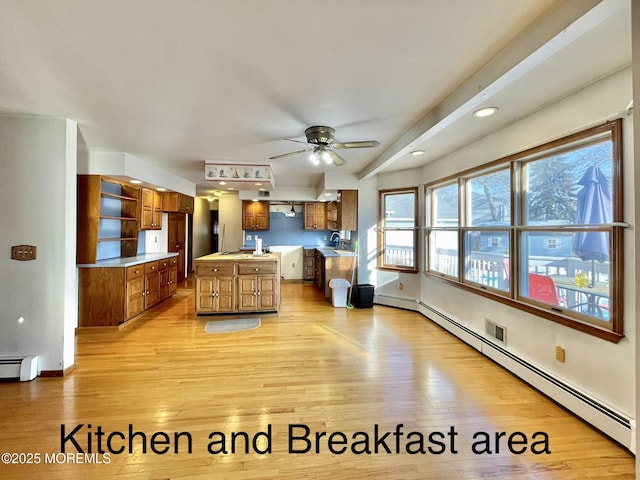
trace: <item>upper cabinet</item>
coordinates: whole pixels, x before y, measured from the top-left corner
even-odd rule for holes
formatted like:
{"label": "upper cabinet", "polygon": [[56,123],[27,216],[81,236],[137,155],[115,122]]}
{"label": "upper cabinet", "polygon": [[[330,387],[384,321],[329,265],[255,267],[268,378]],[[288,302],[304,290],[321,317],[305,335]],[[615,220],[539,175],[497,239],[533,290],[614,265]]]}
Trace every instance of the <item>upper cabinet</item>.
{"label": "upper cabinet", "polygon": [[92,264],[99,260],[110,258],[136,256],[138,244],[140,188],[114,179],[97,175],[79,175],[77,181],[77,235],[76,260],[78,264]]}
{"label": "upper cabinet", "polygon": [[339,192],[339,198],[337,212],[337,218],[338,226],[337,230],[358,231],[358,190],[343,190]]}
{"label": "upper cabinet", "polygon": [[[326,205],[326,229],[331,230],[341,230],[356,231],[358,228],[358,190],[343,190],[339,192],[338,200],[330,202]],[[307,228],[305,221],[305,228]]]}
{"label": "upper cabinet", "polygon": [[320,202],[304,203],[304,230],[327,230],[326,213],[326,203]]}
{"label": "upper cabinet", "polygon": [[142,187],[141,192],[141,230],[158,230],[162,228],[162,203],[163,198],[161,192]]}
{"label": "upper cabinet", "polygon": [[194,209],[194,198],[177,192],[162,192],[162,211],[167,212],[176,212],[192,214]]}
{"label": "upper cabinet", "polygon": [[269,221],[269,202],[265,201],[250,201],[244,200],[242,203],[242,230],[269,230],[270,226]]}

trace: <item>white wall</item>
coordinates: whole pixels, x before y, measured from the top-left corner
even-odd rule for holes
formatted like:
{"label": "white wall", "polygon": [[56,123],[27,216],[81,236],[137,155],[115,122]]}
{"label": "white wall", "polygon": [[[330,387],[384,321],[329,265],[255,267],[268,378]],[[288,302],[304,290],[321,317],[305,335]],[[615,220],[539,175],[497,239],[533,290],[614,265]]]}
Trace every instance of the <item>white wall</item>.
{"label": "white wall", "polygon": [[225,193],[219,197],[219,251],[232,251],[237,250],[242,247],[243,243],[242,218],[242,202],[237,195]]}
{"label": "white wall", "polygon": [[[476,332],[484,332],[484,320],[488,317],[507,328],[508,350],[630,418],[635,418],[635,375],[636,305],[635,232],[630,227],[625,234],[625,284],[631,286],[625,289],[625,338],[615,344],[535,316],[421,275],[406,279],[407,283],[419,284],[419,299]],[[474,143],[423,167],[421,178],[424,183],[549,141],[620,116],[631,99],[631,70],[627,69],[608,77]],[[636,213],[634,187],[633,123],[631,117],[624,116],[624,171],[625,220],[633,225]],[[395,174],[380,176],[378,186],[384,188],[397,185],[403,179]],[[556,362],[553,349],[556,344],[564,345],[567,357],[566,363]],[[415,172],[406,172],[404,179],[407,185],[415,184]]]}
{"label": "white wall", "polygon": [[[0,356],[19,354],[39,354],[39,370],[59,371],[72,366],[74,359],[74,330],[77,324],[77,286],[75,262],[76,238],[76,185],[77,127],[75,122],[59,118],[8,115],[1,115],[0,120],[0,163],[2,170],[0,177],[0,201],[5,207],[0,218],[0,273]],[[16,261],[9,258],[10,246],[21,244],[36,245],[38,259],[31,261]]]}

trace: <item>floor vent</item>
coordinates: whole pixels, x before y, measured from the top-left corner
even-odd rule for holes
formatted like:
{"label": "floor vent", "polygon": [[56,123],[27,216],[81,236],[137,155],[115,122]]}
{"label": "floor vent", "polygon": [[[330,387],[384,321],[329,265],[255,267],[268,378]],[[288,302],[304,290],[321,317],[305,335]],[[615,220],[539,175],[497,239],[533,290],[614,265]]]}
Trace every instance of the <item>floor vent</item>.
{"label": "floor vent", "polygon": [[4,380],[13,379],[18,379],[21,381],[30,381],[37,377],[38,371],[38,356],[18,356],[16,357],[0,357],[0,379]]}
{"label": "floor vent", "polygon": [[494,339],[504,345],[506,345],[506,328],[497,324],[489,319],[485,319],[485,333],[490,337]]}

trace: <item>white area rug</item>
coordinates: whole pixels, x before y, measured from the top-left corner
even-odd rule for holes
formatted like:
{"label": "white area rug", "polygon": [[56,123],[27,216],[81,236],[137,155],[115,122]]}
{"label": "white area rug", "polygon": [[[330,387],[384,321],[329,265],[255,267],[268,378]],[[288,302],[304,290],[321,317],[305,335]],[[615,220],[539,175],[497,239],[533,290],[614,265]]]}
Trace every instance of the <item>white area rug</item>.
{"label": "white area rug", "polygon": [[222,320],[212,321],[206,323],[205,330],[206,333],[223,333],[256,329],[261,326],[261,320],[257,317],[250,318],[245,318]]}

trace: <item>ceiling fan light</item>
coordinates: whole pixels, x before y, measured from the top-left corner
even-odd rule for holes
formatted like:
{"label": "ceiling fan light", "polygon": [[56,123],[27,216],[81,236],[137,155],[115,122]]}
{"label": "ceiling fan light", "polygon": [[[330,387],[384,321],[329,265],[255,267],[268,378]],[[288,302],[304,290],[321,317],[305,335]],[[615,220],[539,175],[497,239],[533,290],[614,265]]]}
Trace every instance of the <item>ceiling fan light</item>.
{"label": "ceiling fan light", "polygon": [[309,159],[313,165],[317,166],[320,163],[319,160],[317,153],[314,151],[309,155]]}
{"label": "ceiling fan light", "polygon": [[322,157],[324,161],[328,164],[331,164],[332,162],[332,161],[331,157],[327,151],[323,151],[322,153]]}

